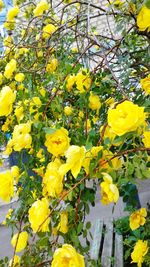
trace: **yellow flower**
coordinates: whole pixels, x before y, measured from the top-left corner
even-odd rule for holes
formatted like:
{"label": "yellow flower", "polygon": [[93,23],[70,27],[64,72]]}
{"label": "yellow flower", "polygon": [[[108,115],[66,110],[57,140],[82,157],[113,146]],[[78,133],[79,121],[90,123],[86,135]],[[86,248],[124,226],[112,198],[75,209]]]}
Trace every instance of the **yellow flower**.
{"label": "yellow flower", "polygon": [[67,106],[64,108],[64,112],[66,116],[70,116],[72,114],[73,110],[71,106]]}
{"label": "yellow flower", "polygon": [[54,162],[50,162],[47,166],[46,172],[43,178],[43,194],[52,197],[56,197],[60,195],[63,189],[63,177],[59,172],[59,168],[61,165],[61,164],[60,160],[56,159]]}
{"label": "yellow flower", "polygon": [[70,267],[72,266],[77,267],[85,267],[84,257],[78,253],[76,251],[72,246],[68,244],[64,244],[62,247],[57,249],[54,253],[52,262],[51,267]]}
{"label": "yellow flower", "polygon": [[17,82],[21,82],[25,79],[25,75],[23,73],[19,73],[15,75],[15,79]]}
{"label": "yellow flower", "polygon": [[[122,165],[122,159],[117,157],[113,158],[110,162],[109,160],[113,157],[113,153],[111,151],[107,150],[103,150],[103,155],[99,162],[100,170],[101,168],[103,169],[107,169],[107,171],[113,170],[111,169],[117,170],[121,169]],[[108,160],[109,162],[106,161]]]}
{"label": "yellow flower", "polygon": [[[15,20],[10,20],[12,21],[5,21],[4,26],[7,30],[13,30],[15,27]],[[6,50],[5,53],[6,56],[9,52],[10,54],[10,50]]]}
{"label": "yellow flower", "polygon": [[11,173],[12,177],[17,181],[15,182],[18,182],[20,175],[20,170],[18,166],[15,165],[11,167]]}
{"label": "yellow flower", "polygon": [[113,183],[112,177],[108,174],[106,173],[102,173],[104,177],[104,181],[100,184],[101,188],[101,191],[102,197],[101,201],[103,205],[107,205],[112,202],[117,202],[119,198],[119,192],[117,186],[114,184]]}
{"label": "yellow flower", "polygon": [[101,126],[100,131],[100,135],[102,135],[103,130],[104,132],[103,134],[104,138],[104,139],[109,138],[109,139],[111,142],[112,144],[114,140],[116,136],[116,135],[112,130],[112,129],[108,124],[105,128],[104,130],[104,126]]}
{"label": "yellow flower", "polygon": [[10,172],[11,171],[7,171],[4,173],[0,173],[0,197],[3,201],[8,202],[10,201],[11,197],[15,196],[14,195],[14,180]]}
{"label": "yellow flower", "polygon": [[39,16],[43,15],[43,13],[49,9],[49,5],[46,0],[41,0],[37,5],[35,9],[33,10],[34,16]]}
{"label": "yellow flower", "polygon": [[17,119],[18,123],[24,118],[24,109],[22,105],[20,105],[22,104],[18,102],[18,104],[14,112],[15,115]]}
{"label": "yellow flower", "polygon": [[89,101],[89,108],[91,108],[93,110],[97,110],[98,111],[101,107],[101,103],[99,98],[98,95],[90,94]]}
{"label": "yellow flower", "polygon": [[50,24],[46,25],[43,29],[43,36],[42,34],[43,38],[48,38],[55,32],[57,28],[52,24]]}
{"label": "yellow flower", "polygon": [[17,255],[14,256],[14,262],[12,266],[12,258],[9,262],[9,267],[20,267],[20,257]]}
{"label": "yellow flower", "polygon": [[30,105],[30,109],[29,107],[30,114],[37,112],[40,107],[41,107],[42,103],[39,97],[33,97],[31,100]]}
{"label": "yellow flower", "polygon": [[[137,105],[127,100],[122,103],[117,105],[118,106],[114,109],[109,109],[108,112],[108,124],[116,135],[121,136],[128,132],[135,131],[140,126],[144,123],[146,115],[145,115],[144,111],[144,107],[140,107]],[[133,115],[134,113],[134,117]]]}
{"label": "yellow flower", "polygon": [[146,131],[143,133],[144,137],[142,140],[144,144],[145,147],[148,148],[150,147],[150,131]]}
{"label": "yellow flower", "polygon": [[42,159],[44,156],[44,149],[40,148],[37,154],[36,153],[37,158]]}
{"label": "yellow flower", "polygon": [[79,52],[77,47],[72,47],[71,50],[73,53],[78,53]]}
{"label": "yellow flower", "polygon": [[37,54],[38,57],[43,57],[43,52],[41,51],[40,50]]}
{"label": "yellow flower", "polygon": [[13,92],[9,86],[4,86],[6,87],[3,87],[0,93],[0,116],[7,116],[11,113],[12,109],[12,105],[14,102],[16,98],[16,94]]}
{"label": "yellow flower", "polygon": [[79,116],[80,118],[84,118],[84,115],[83,111],[79,111]]}
{"label": "yellow flower", "polygon": [[46,90],[44,88],[40,88],[39,91],[40,95],[41,94],[44,98],[46,94]]}
{"label": "yellow flower", "polygon": [[141,83],[142,88],[145,92],[145,96],[146,95],[150,94],[150,73],[148,76],[140,80],[140,85]]}
{"label": "yellow flower", "polygon": [[65,234],[68,232],[68,213],[66,211],[62,211],[60,215],[60,222],[58,226],[57,225],[57,229],[61,232]]}
{"label": "yellow flower", "polygon": [[50,60],[46,67],[46,70],[48,73],[52,73],[57,69],[58,65],[58,60],[56,58],[52,58],[54,59]]}
{"label": "yellow flower", "polygon": [[1,0],[0,1],[0,11],[3,9],[4,5],[3,1]]}
{"label": "yellow flower", "polygon": [[67,78],[67,80],[66,87],[69,92],[70,92],[76,81],[76,77],[73,73],[73,75],[69,75]]}
{"label": "yellow flower", "polygon": [[62,175],[66,174],[70,169],[74,178],[76,178],[79,173],[83,163],[85,157],[85,153],[86,151],[84,146],[81,147],[73,145],[72,146],[71,145],[67,151],[66,150],[65,156],[67,159],[66,163],[61,165],[59,170]]}
{"label": "yellow flower", "polygon": [[111,1],[111,2],[115,7],[119,7],[123,5],[125,3],[121,0],[114,0],[116,1]]}
{"label": "yellow flower", "polygon": [[13,43],[13,38],[12,37],[8,35],[8,36],[5,37],[3,41],[3,45],[7,47],[11,47]]}
{"label": "yellow flower", "polygon": [[145,6],[147,5],[143,5],[137,17],[137,26],[138,26],[140,31],[144,31],[146,30],[150,31],[150,9]]}
{"label": "yellow flower", "polygon": [[20,151],[24,148],[29,148],[31,147],[32,139],[31,135],[30,134],[31,129],[31,125],[28,121],[28,123],[23,123],[15,126],[14,129],[12,136],[12,141],[14,150],[16,151]]}
{"label": "yellow flower", "polygon": [[141,267],[144,260],[144,256],[147,254],[148,250],[148,242],[146,241],[138,240],[135,245],[134,248],[133,253],[132,251],[131,256],[132,262],[130,263],[137,263],[137,266],[140,267]]}
{"label": "yellow flower", "polygon": [[[27,246],[28,238],[28,233],[25,231],[23,231],[23,232],[15,234],[12,238],[11,241],[12,246],[15,247],[16,246],[16,251],[17,252],[19,252],[23,250]],[[16,241],[17,243],[17,247],[16,245]],[[18,236],[19,234],[19,238]]]}
{"label": "yellow flower", "polygon": [[33,171],[36,172],[39,176],[43,177],[44,175],[44,168],[46,167],[42,166],[38,168],[33,168]]}
{"label": "yellow flower", "polygon": [[14,210],[10,208],[8,211],[7,216],[6,214],[6,219],[10,219],[11,217],[11,215],[13,211]]}
{"label": "yellow flower", "polygon": [[76,77],[76,83],[77,89],[81,92],[79,93],[84,93],[86,89],[87,90],[88,90],[90,89],[91,83],[92,82],[90,77],[89,76],[89,75],[85,69],[84,71],[84,75],[82,71],[77,74]]}
{"label": "yellow flower", "polygon": [[106,99],[105,103],[107,106],[111,106],[115,103],[115,99],[112,97],[108,97],[110,98]]}
{"label": "yellow flower", "polygon": [[66,129],[62,128],[61,128],[57,130],[54,130],[54,132],[50,134],[46,134],[46,138],[45,145],[50,153],[57,157],[57,156],[62,155],[64,155],[65,151],[68,149],[70,141],[70,138],[68,136],[68,131]]}
{"label": "yellow flower", "polygon": [[14,19],[18,14],[20,11],[18,6],[16,6],[12,8],[8,11],[7,16],[7,20],[10,21]]}
{"label": "yellow flower", "polygon": [[9,63],[8,62],[5,68],[4,76],[8,79],[10,79],[15,71],[16,71],[17,63],[15,59],[11,59]]}
{"label": "yellow flower", "polygon": [[6,146],[6,150],[2,153],[5,155],[10,155],[12,152],[13,143],[12,139],[10,139],[7,144]]}
{"label": "yellow flower", "polygon": [[43,198],[43,199],[35,201],[32,205],[30,209],[29,210],[29,221],[31,225],[31,227],[34,233],[38,231],[45,232],[49,231],[49,224],[50,220],[49,216],[50,212],[48,200],[45,198]]}
{"label": "yellow flower", "polygon": [[141,226],[143,226],[144,225],[146,221],[145,217],[147,216],[147,212],[145,208],[141,208],[141,209],[134,212],[130,215],[130,228],[133,230],[135,230]]}
{"label": "yellow flower", "polygon": [[68,4],[74,1],[72,0],[63,0],[64,3]]}
{"label": "yellow flower", "polygon": [[3,81],[3,76],[1,72],[0,74],[0,85],[2,85]]}

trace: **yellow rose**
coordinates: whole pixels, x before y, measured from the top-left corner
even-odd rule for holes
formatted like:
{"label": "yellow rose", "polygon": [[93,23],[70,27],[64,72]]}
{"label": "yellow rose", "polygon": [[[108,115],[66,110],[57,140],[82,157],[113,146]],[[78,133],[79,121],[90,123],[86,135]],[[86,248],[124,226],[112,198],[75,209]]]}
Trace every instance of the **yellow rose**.
{"label": "yellow rose", "polygon": [[24,118],[24,109],[22,105],[20,105],[22,104],[18,102],[18,104],[14,112],[15,115],[17,119],[18,123]]}
{"label": "yellow rose", "polygon": [[17,255],[14,256],[14,262],[12,266],[12,258],[9,262],[9,267],[20,267],[20,257]]}
{"label": "yellow rose", "polygon": [[10,155],[12,152],[13,143],[12,139],[10,139],[7,144],[6,146],[6,150],[2,153],[5,155]]}
{"label": "yellow rose", "polygon": [[42,34],[43,38],[48,38],[55,32],[57,28],[52,24],[47,24],[49,25],[44,26],[43,31],[43,36]]}
{"label": "yellow rose", "polygon": [[66,116],[70,116],[72,114],[73,110],[71,106],[67,106],[64,108],[64,112]]}
{"label": "yellow rose", "polygon": [[[10,21],[5,21],[4,26],[7,30],[13,30],[15,27],[15,20],[14,19]],[[10,52],[10,50],[8,49],[6,50],[5,51],[5,55],[8,55]]]}
{"label": "yellow rose", "polygon": [[6,87],[3,87],[0,93],[0,116],[8,116],[12,111],[12,105],[14,102],[16,98],[16,94],[13,92],[9,86],[4,86]]}
{"label": "yellow rose", "polygon": [[49,216],[50,212],[48,200],[45,198],[43,198],[43,199],[35,201],[32,205],[30,209],[29,210],[29,221],[31,225],[31,227],[34,233],[38,231],[45,232],[49,231],[49,224],[50,220]]}
{"label": "yellow rose", "polygon": [[70,92],[76,81],[76,77],[73,73],[73,75],[69,75],[67,78],[67,80],[66,87],[69,92]]}
{"label": "yellow rose", "polygon": [[[121,169],[122,165],[122,159],[118,157],[116,157],[112,159],[111,158],[113,157],[113,153],[112,152],[107,150],[103,150],[103,155],[99,162],[99,167],[103,169],[107,169],[107,171],[113,170],[111,169],[117,170]],[[109,162],[106,161],[108,160]]]}
{"label": "yellow rose", "polygon": [[8,11],[7,16],[7,20],[10,21],[14,19],[18,14],[20,11],[18,6],[16,6],[12,8]]}
{"label": "yellow rose", "polygon": [[10,172],[11,171],[7,171],[4,173],[0,173],[0,197],[3,201],[8,202],[10,201],[11,197],[15,196],[14,195],[14,180]]}
{"label": "yellow rose", "polygon": [[105,128],[105,130],[103,125],[102,127],[101,125],[100,132],[100,136],[104,130],[103,136],[104,136],[104,140],[105,138],[109,138],[109,139],[111,142],[112,143],[116,136],[116,135],[112,130],[110,126],[109,128],[108,124]]}
{"label": "yellow rose", "polygon": [[43,178],[43,194],[52,197],[56,197],[60,195],[63,189],[63,177],[59,172],[59,167],[61,166],[61,162],[57,159],[53,162],[50,162],[47,166],[46,172]]}
{"label": "yellow rose", "polygon": [[80,171],[83,164],[84,159],[85,157],[85,153],[86,151],[84,146],[81,147],[73,145],[72,146],[71,145],[67,151],[66,150],[65,156],[67,159],[66,163],[61,165],[59,169],[59,170],[62,175],[66,174],[70,169],[74,178],[76,178]]}
{"label": "yellow rose", "polygon": [[46,67],[46,70],[48,73],[52,73],[57,69],[58,65],[58,60],[55,58],[54,58],[50,60]]}
{"label": "yellow rose", "polygon": [[86,89],[88,91],[90,88],[92,82],[90,77],[89,76],[89,75],[86,70],[84,70],[84,74],[83,75],[82,71],[77,74],[76,77],[76,83],[77,89],[81,92],[79,93],[84,93]]}
{"label": "yellow rose", "polygon": [[130,220],[129,218],[130,222],[130,228],[133,230],[135,230],[141,226],[143,226],[144,225],[146,221],[145,217],[147,216],[147,212],[145,208],[141,208],[141,209],[134,212],[130,215]]}
{"label": "yellow rose", "polygon": [[4,5],[3,1],[1,0],[0,1],[0,11],[3,9]]}
{"label": "yellow rose", "polygon": [[42,159],[44,156],[44,149],[40,148],[36,155],[38,157],[36,158]]}
{"label": "yellow rose", "polygon": [[137,263],[137,266],[140,267],[141,267],[144,260],[144,256],[147,254],[148,250],[148,242],[146,241],[138,240],[135,245],[134,248],[133,253],[132,251],[131,256],[132,262],[130,263]]}
{"label": "yellow rose", "polygon": [[46,138],[45,145],[50,153],[57,157],[57,156],[61,155],[64,155],[65,151],[68,149],[70,141],[70,138],[68,136],[68,131],[65,129],[63,128],[61,128],[57,130],[50,134],[46,134]]}
{"label": "yellow rose", "polygon": [[66,211],[62,211],[60,215],[60,222],[58,226],[57,225],[57,230],[58,230],[63,233],[66,234],[68,231],[68,213]]}
{"label": "yellow rose", "polygon": [[140,80],[140,85],[141,83],[142,88],[145,92],[145,96],[146,95],[150,94],[150,73],[148,76]]}
{"label": "yellow rose", "polygon": [[41,107],[42,103],[39,97],[33,97],[31,100],[30,105],[30,109],[29,107],[30,114],[37,112],[40,107]]}
{"label": "yellow rose", "polygon": [[16,71],[17,63],[15,59],[11,59],[9,63],[8,62],[5,68],[4,75],[7,79],[13,78],[12,77],[13,73]]}
{"label": "yellow rose", "polygon": [[15,79],[17,82],[21,82],[25,79],[25,75],[23,73],[19,73],[15,75]]}
{"label": "yellow rose", "polygon": [[10,219],[11,217],[12,211],[13,213],[13,209],[10,208],[8,211],[8,213],[6,215],[6,219]]}
{"label": "yellow rose", "polygon": [[46,0],[41,0],[37,5],[35,9],[33,10],[34,16],[39,16],[43,15],[43,13],[49,9],[49,5]]}
{"label": "yellow rose", "polygon": [[147,5],[143,5],[137,17],[137,26],[138,26],[140,31],[145,31],[147,29],[149,32],[150,30],[150,9],[145,6]]}
{"label": "yellow rose", "polygon": [[15,165],[11,167],[11,173],[12,177],[17,181],[15,182],[18,182],[20,175],[20,170],[18,166]]}
{"label": "yellow rose", "polygon": [[96,158],[98,155],[99,151],[100,151],[104,148],[101,146],[93,146],[87,153],[86,151],[85,157],[83,161],[82,166],[84,167],[86,174],[89,174],[89,170],[90,164],[91,159]]}
{"label": "yellow rose", "polygon": [[142,140],[144,144],[145,147],[148,148],[150,147],[150,131],[145,131],[143,134],[144,138]]}
{"label": "yellow rose", "polygon": [[83,111],[79,111],[79,118],[82,118],[80,119],[84,118],[84,114]]}
{"label": "yellow rose", "polygon": [[101,193],[102,197],[101,201],[103,205],[107,205],[112,202],[117,202],[119,198],[119,192],[117,186],[114,184],[113,183],[112,177],[108,174],[106,173],[102,173],[104,177],[104,181],[100,184],[101,189]]}
{"label": "yellow rose", "polygon": [[[16,246],[16,251],[16,252],[20,252],[21,251],[27,246],[28,238],[28,234],[25,230],[24,232],[19,233],[19,239],[18,237],[18,233],[13,236],[11,240],[11,243],[14,248],[15,246]],[[17,247],[16,245],[16,241],[17,242]],[[17,241],[18,240],[18,243]]]}
{"label": "yellow rose", "polygon": [[30,134],[31,128],[31,124],[29,123],[21,123],[23,124],[16,125],[14,128],[14,130],[12,135],[12,139],[13,147],[15,151],[20,151],[24,148],[29,148],[31,147],[32,139],[32,138]]}
{"label": "yellow rose", "polygon": [[[144,107],[140,107],[137,105],[127,100],[122,103],[117,105],[118,106],[114,109],[109,109],[108,112],[108,124],[116,135],[121,136],[128,132],[135,131],[140,126],[144,123],[146,115],[145,115],[144,111]],[[133,115],[134,113],[134,117]]]}
{"label": "yellow rose", "polygon": [[3,81],[3,76],[1,72],[0,74],[0,85],[2,85]]}
{"label": "yellow rose", "polygon": [[62,247],[57,249],[54,253],[52,262],[51,267],[70,267],[72,266],[77,267],[85,267],[84,257],[78,253],[76,251],[72,246],[68,244],[64,244]]}
{"label": "yellow rose", "polygon": [[93,110],[97,110],[98,111],[101,107],[101,103],[99,98],[98,95],[91,94],[89,98],[89,108],[91,108]]}

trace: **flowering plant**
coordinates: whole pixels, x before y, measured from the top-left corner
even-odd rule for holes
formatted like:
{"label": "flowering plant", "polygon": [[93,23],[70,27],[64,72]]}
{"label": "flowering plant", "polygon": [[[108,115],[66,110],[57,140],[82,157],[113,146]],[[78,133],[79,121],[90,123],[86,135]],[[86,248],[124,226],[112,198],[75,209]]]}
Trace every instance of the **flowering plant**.
{"label": "flowering plant", "polygon": [[[107,205],[112,202],[116,203],[121,195],[125,197],[123,188],[128,182],[135,183],[135,177],[146,179],[150,176],[149,164],[150,138],[149,121],[149,61],[150,17],[149,0],[145,3],[140,1],[108,1],[108,5],[102,8],[97,4],[88,3],[84,1],[51,1],[45,0],[35,1],[14,0],[14,5],[8,12],[4,26],[7,31],[7,35],[3,41],[3,51],[1,55],[0,74],[0,90],[1,145],[6,139],[6,133],[12,135],[7,142],[4,154],[9,155],[15,152],[18,156],[17,166],[13,166],[10,171],[0,174],[0,198],[7,202],[16,194],[19,200],[19,208],[10,212],[6,218],[6,224],[16,229],[11,242],[15,252],[10,262],[3,261],[3,265],[12,267],[19,266],[29,267],[46,266],[84,267],[88,264],[95,267],[89,256],[89,235],[91,223],[85,221],[85,217],[89,212],[90,208],[95,202],[96,188],[100,186],[102,204]],[[132,253],[132,261],[141,266],[145,256],[149,254],[148,243],[144,236],[138,240]],[[109,34],[102,35],[92,22],[95,15],[98,19],[102,16],[114,19]],[[132,228],[145,224],[146,212],[133,213],[132,217],[140,216],[137,223],[132,223]],[[136,256],[142,246],[140,261]],[[87,185],[87,180],[92,184],[91,189]],[[22,251],[21,258],[15,253]],[[83,246],[82,237],[87,242]],[[0,8],[4,7],[1,0]]]}

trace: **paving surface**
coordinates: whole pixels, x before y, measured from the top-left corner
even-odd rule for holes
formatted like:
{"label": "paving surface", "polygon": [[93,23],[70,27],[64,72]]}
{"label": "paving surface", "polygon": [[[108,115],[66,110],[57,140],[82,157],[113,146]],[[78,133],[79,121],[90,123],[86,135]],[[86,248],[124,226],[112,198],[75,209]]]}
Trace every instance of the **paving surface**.
{"label": "paving surface", "polygon": [[[103,221],[108,220],[114,218],[119,218],[124,216],[127,214],[124,210],[124,204],[121,198],[119,200],[115,206],[113,204],[106,206],[102,205],[100,201],[100,195],[99,190],[97,190],[95,207],[91,207],[90,213],[87,217],[86,220],[91,222],[92,224],[98,218],[105,220]],[[0,199],[0,258],[7,256],[11,258],[13,254],[13,250],[10,243],[11,237],[11,231],[7,227],[2,225],[3,220],[4,220],[9,208],[14,208],[18,205],[16,200],[12,200],[12,203],[8,204],[3,203]],[[142,207],[146,207],[146,206],[149,201],[150,204],[150,179],[149,179],[145,181],[139,181],[138,179],[138,185],[140,202]],[[9,168],[9,163],[8,158],[5,158],[4,163],[4,165],[0,168],[0,172],[4,172],[5,170]],[[92,186],[92,183],[87,186]]]}

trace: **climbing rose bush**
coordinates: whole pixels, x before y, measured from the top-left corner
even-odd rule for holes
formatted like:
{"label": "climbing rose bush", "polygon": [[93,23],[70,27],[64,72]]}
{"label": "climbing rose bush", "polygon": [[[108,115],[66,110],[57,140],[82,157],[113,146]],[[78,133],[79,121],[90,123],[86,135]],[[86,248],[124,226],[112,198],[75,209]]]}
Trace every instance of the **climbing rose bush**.
{"label": "climbing rose bush", "polygon": [[[150,267],[150,220],[150,215],[148,207],[139,208],[133,189],[138,177],[141,181],[150,177],[150,166],[149,162],[150,144],[149,110],[150,78],[149,48],[150,38],[150,1],[126,1],[122,0],[110,1],[104,6],[97,4],[69,0],[59,1],[39,0],[35,1],[19,0],[14,0],[12,7],[8,10],[4,24],[6,34],[1,41],[0,76],[0,145],[7,144],[3,154],[13,159],[14,164],[9,170],[0,174],[0,199],[8,204],[14,196],[18,198],[18,207],[14,209],[9,209],[3,224],[13,230],[11,242],[13,252],[12,259],[1,259],[2,266],[13,267],[63,266],[68,267],[100,266],[100,262],[90,258],[90,246],[92,241],[91,222],[87,220],[87,215],[95,204],[98,192],[101,205],[115,205],[121,196],[130,214],[120,231],[125,231],[124,243],[125,249],[124,261],[128,267],[133,262],[139,267],[143,264]],[[98,25],[92,22],[96,15],[98,22],[102,17],[114,20],[107,32],[101,32]],[[0,11],[4,6],[4,2],[0,0]],[[21,251],[20,257],[16,254]]]}

